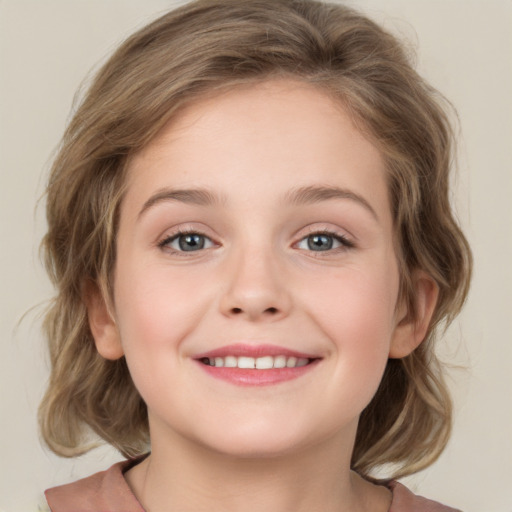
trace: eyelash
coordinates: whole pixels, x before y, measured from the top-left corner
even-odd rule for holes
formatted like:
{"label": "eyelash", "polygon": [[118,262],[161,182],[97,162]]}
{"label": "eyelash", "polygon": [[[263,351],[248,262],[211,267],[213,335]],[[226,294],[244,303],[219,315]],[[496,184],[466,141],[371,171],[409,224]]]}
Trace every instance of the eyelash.
{"label": "eyelash", "polygon": [[340,243],[340,247],[334,248],[324,251],[318,251],[308,250],[316,256],[320,256],[322,255],[317,253],[336,253],[355,248],[355,244],[350,240],[345,235],[331,231],[327,229],[312,229],[306,236],[302,237],[298,243],[308,239],[308,238],[316,235],[325,236],[329,237]]}
{"label": "eyelash", "polygon": [[174,255],[182,256],[186,257],[187,252],[200,252],[198,251],[184,251],[178,250],[171,248],[169,244],[173,242],[183,236],[190,235],[198,235],[206,239],[211,240],[208,236],[201,232],[197,230],[189,229],[178,229],[175,233],[165,238],[157,244],[159,248],[166,250]]}
{"label": "eyelash", "polygon": [[[300,239],[294,246],[315,235],[326,236],[331,238],[340,243],[340,247],[333,248],[322,251],[316,251],[310,250],[306,252],[314,253],[316,257],[321,256],[317,253],[329,253],[345,251],[354,248],[355,244],[344,235],[325,229],[312,229],[310,233]],[[186,256],[186,252],[200,252],[205,249],[201,249],[198,251],[184,251],[171,248],[169,244],[179,239],[180,237],[188,235],[197,235],[203,237],[208,240],[213,244],[215,243],[206,235],[197,230],[189,229],[178,229],[175,233],[165,238],[157,244],[159,248],[164,249],[173,254],[180,256]]]}

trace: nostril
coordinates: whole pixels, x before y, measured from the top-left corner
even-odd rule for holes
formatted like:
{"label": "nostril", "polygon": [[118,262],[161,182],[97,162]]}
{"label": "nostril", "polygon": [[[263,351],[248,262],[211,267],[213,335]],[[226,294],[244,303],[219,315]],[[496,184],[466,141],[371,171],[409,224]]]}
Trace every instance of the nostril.
{"label": "nostril", "polygon": [[[278,309],[275,307],[270,307],[266,309],[265,308],[264,313],[268,313],[272,315],[276,315],[274,314],[278,313]],[[231,309],[232,314],[234,314],[238,315],[244,312],[243,308],[235,307]]]}

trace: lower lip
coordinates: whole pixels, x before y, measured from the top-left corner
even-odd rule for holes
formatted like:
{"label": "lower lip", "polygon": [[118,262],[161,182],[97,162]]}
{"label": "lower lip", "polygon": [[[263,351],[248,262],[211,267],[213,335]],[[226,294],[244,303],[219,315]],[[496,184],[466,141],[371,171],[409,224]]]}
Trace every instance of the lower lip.
{"label": "lower lip", "polygon": [[264,386],[273,385],[292,380],[300,377],[312,370],[318,364],[319,360],[315,360],[310,363],[302,367],[286,368],[279,368],[262,370],[254,369],[245,369],[225,367],[218,367],[206,365],[199,361],[197,362],[205,372],[214,377],[239,386]]}

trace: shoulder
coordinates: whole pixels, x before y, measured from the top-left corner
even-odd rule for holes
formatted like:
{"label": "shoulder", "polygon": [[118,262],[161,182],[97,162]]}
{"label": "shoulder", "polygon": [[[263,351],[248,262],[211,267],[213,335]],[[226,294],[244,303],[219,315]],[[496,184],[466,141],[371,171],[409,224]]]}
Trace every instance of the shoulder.
{"label": "shoulder", "polygon": [[124,472],[141,460],[139,459],[116,463],[109,469],[72,483],[52,488],[45,491],[45,495],[51,512],[96,512],[100,510],[107,510],[111,512],[145,512],[130,489],[124,477]]}
{"label": "shoulder", "polygon": [[388,483],[388,487],[393,491],[393,498],[391,507],[389,512],[462,512],[436,502],[414,494],[403,485],[395,481]]}

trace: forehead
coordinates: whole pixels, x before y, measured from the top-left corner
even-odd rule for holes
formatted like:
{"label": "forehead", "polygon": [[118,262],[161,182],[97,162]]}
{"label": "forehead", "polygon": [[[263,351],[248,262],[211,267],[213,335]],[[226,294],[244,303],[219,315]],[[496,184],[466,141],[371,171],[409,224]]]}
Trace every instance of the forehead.
{"label": "forehead", "polygon": [[140,201],[160,187],[175,186],[182,188],[206,187],[220,192],[245,191],[248,198],[258,199],[258,194],[285,193],[286,187],[298,187],[322,184],[342,187],[367,196],[370,202],[388,202],[383,159],[376,147],[357,129],[340,101],[335,100],[320,89],[301,82],[289,80],[274,80],[240,87],[215,95],[205,96],[181,110],[144,149],[132,157],[128,170],[128,194],[139,196]]}
{"label": "forehead", "polygon": [[[342,136],[353,144],[373,145],[373,142],[356,127],[341,100],[320,87],[292,78],[281,78],[246,84],[237,84],[218,91],[206,93],[185,103],[170,120],[146,146],[135,154],[132,161],[157,157],[157,153],[177,139],[184,139],[188,132],[201,136],[202,147],[215,137],[217,144],[227,127],[238,131],[240,136],[274,138],[278,138],[282,143],[295,142],[298,136],[316,142],[323,140],[327,144],[335,138],[339,133],[328,134],[336,124],[336,133],[343,129]],[[366,155],[379,159],[381,154],[373,147]],[[365,158],[365,154],[361,154],[361,159]],[[313,123],[315,130],[310,129]]]}

